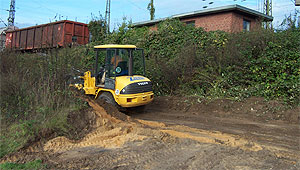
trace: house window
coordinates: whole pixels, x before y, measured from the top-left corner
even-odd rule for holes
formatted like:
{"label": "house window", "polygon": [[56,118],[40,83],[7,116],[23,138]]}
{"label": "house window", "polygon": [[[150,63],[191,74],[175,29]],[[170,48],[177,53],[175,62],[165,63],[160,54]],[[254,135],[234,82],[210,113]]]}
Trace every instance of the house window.
{"label": "house window", "polygon": [[185,25],[190,25],[194,27],[195,27],[195,20],[190,21],[184,22],[187,24]]}
{"label": "house window", "polygon": [[250,23],[252,23],[248,20],[245,20],[244,18],[243,23],[243,31],[250,31]]}

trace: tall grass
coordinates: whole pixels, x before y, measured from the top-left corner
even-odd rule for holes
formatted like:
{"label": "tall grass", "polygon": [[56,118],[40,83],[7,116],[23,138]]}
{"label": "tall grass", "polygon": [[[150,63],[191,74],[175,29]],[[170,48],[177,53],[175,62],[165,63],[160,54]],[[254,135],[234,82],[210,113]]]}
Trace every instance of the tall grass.
{"label": "tall grass", "polygon": [[45,128],[54,128],[66,131],[68,125],[66,119],[68,112],[82,108],[82,102],[74,97],[68,87],[67,80],[69,74],[72,73],[73,68],[80,68],[84,52],[83,48],[70,49],[66,49],[49,51],[46,53],[22,53],[7,51],[0,53],[1,62],[0,73],[1,78],[0,87],[1,101],[0,99],[1,111],[1,132],[0,157],[17,149],[22,147],[25,143],[33,138],[38,131]]}

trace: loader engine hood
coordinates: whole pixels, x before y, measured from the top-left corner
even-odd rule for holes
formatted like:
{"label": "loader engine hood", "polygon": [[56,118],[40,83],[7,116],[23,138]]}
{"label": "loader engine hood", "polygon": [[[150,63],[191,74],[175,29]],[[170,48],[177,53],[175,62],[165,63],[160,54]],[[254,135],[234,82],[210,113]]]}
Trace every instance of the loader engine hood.
{"label": "loader engine hood", "polygon": [[116,91],[115,91],[117,95],[121,94],[133,94],[144,93],[153,91],[152,88],[152,82],[147,78],[142,76],[136,75],[134,76],[126,76],[116,77]]}

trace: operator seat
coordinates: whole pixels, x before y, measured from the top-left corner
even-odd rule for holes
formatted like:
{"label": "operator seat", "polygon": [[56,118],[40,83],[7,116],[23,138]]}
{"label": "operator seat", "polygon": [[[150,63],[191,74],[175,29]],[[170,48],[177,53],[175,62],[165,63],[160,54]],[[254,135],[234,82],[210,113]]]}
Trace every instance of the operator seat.
{"label": "operator seat", "polygon": [[116,76],[121,76],[128,75],[128,72],[127,61],[120,61],[117,66],[118,67],[122,68],[121,69],[121,72],[116,74]]}

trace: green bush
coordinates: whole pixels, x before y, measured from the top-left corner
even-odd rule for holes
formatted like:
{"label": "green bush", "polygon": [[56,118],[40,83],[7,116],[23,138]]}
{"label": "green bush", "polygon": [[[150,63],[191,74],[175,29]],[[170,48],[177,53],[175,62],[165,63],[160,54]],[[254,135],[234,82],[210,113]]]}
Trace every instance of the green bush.
{"label": "green bush", "polygon": [[2,132],[0,138],[0,158],[9,153],[13,152],[18,149],[19,149],[27,143],[27,141],[28,141],[34,138],[37,133],[37,121],[36,123],[33,119],[32,121],[20,121],[19,123],[15,124],[14,124],[8,128],[6,128],[6,132]]}
{"label": "green bush", "polygon": [[249,66],[252,73],[249,77],[252,81],[252,86],[256,87],[258,95],[263,96],[267,98],[281,98],[288,102],[297,103],[299,102],[300,90],[300,43],[299,39],[300,35],[299,29],[294,31],[286,31],[275,33],[274,34],[271,41],[266,42],[266,46],[263,53],[256,58],[251,58]]}
{"label": "green bush", "polygon": [[130,22],[124,21],[120,29],[108,35],[103,43],[133,44],[145,49],[147,76],[153,81],[155,93],[159,95],[198,95],[211,98],[226,97],[237,99],[253,96],[261,96],[270,99],[282,99],[288,103],[293,104],[299,104],[299,85],[299,49],[300,45],[299,36],[299,28],[294,26],[284,30],[278,31],[259,29],[251,32],[231,33],[227,33],[220,31],[215,31],[207,32],[200,28],[195,28],[184,24],[178,20],[167,20],[157,25],[157,31],[150,31],[147,27],[139,28],[130,28]]}
{"label": "green bush", "polygon": [[76,99],[75,99],[67,84],[68,75],[72,72],[74,68],[80,69],[85,68],[82,59],[84,48],[79,48],[58,50],[50,51],[46,54],[42,54],[5,52],[1,52],[0,57],[1,61],[0,74],[1,78],[0,87],[1,98],[0,103],[1,108],[0,112],[1,130],[0,143],[0,157],[17,150],[24,146],[29,141],[34,140],[39,131],[43,129],[56,129],[65,133],[68,126],[66,117],[69,111],[79,109],[84,105]]}

